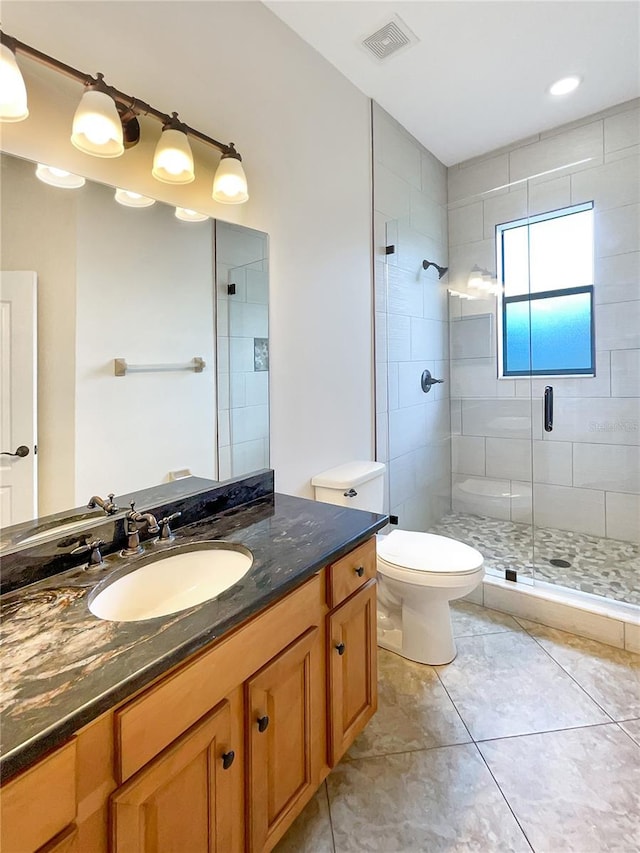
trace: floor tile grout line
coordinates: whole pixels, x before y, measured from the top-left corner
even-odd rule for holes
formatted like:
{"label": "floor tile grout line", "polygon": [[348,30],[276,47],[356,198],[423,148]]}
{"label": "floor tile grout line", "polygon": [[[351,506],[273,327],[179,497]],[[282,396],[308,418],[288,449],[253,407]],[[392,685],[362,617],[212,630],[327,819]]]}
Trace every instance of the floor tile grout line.
{"label": "floor tile grout line", "polygon": [[547,729],[529,732],[521,732],[510,735],[501,735],[494,737],[487,737],[474,741],[475,745],[494,742],[499,740],[503,740],[527,737],[565,732],[569,732],[614,725],[618,725],[617,721],[610,720],[598,723],[591,723],[553,729]]}
{"label": "floor tile grout line", "polygon": [[605,709],[571,673],[557,660],[553,656],[538,639],[525,628],[527,635],[531,637],[536,643],[545,653],[584,693],[612,722],[616,722],[610,714]]}
{"label": "floor tile grout line", "polygon": [[622,725],[623,722],[630,722],[628,721],[617,721],[616,724],[625,735],[630,738],[633,743],[640,748],[640,742],[635,739]]}
{"label": "floor tile grout line", "polygon": [[337,851],[335,839],[331,809],[331,804],[328,790],[327,777],[323,780],[324,791],[328,810],[329,822],[333,852],[334,853]]}
{"label": "floor tile grout line", "polygon": [[438,744],[431,746],[425,746],[414,749],[400,749],[396,751],[377,753],[374,755],[359,756],[346,759],[342,758],[349,764],[361,761],[365,761],[389,757],[390,756],[411,755],[423,752],[428,752],[439,749],[451,748],[460,746],[475,745],[475,741],[471,740],[455,743]]}
{"label": "floor tile grout line", "polygon": [[476,742],[459,709],[450,694],[440,675],[440,673],[437,667],[432,667],[440,683],[451,703],[470,738],[472,743]]}
{"label": "floor tile grout line", "polygon": [[487,631],[478,633],[460,634],[454,635],[454,640],[461,639],[467,639],[471,637],[475,637],[494,636],[498,634],[521,633],[520,631],[514,631],[514,629],[504,629],[506,630]]}
{"label": "floor tile grout line", "polygon": [[481,750],[477,742],[474,745],[481,759],[486,767],[502,797],[527,843],[533,853],[536,853],[535,849],[522,825],[499,783]]}

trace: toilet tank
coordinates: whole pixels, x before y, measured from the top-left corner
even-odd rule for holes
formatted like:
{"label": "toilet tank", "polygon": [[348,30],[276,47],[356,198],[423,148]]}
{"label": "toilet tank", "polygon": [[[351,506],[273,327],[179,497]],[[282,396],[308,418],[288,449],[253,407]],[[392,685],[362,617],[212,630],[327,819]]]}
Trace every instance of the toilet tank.
{"label": "toilet tank", "polygon": [[383,513],[384,499],[384,479],[385,467],[384,463],[368,461],[357,461],[341,465],[323,472],[313,477],[311,482],[314,488],[316,500],[333,504],[380,513]]}

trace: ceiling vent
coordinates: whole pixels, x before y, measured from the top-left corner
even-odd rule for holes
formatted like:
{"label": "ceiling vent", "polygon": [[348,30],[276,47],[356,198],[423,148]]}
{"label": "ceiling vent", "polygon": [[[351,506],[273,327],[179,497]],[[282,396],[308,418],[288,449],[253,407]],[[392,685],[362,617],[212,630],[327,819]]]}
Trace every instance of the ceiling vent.
{"label": "ceiling vent", "polygon": [[393,55],[415,43],[419,40],[403,21],[395,14],[392,19],[382,26],[376,31],[362,40],[362,46],[379,61],[383,61]]}

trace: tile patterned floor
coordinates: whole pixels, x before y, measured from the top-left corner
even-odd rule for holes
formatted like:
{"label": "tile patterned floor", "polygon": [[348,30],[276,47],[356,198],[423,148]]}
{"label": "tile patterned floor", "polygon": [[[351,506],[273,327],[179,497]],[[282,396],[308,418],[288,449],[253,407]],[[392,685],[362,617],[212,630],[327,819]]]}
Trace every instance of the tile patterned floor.
{"label": "tile patterned floor", "polygon": [[451,612],[459,655],[451,664],[439,667],[421,666],[379,649],[379,711],[278,846],[275,853],[393,853],[473,851],[477,853],[638,853],[640,849],[640,656],[464,602],[455,602]]}
{"label": "tile patterned floor", "polygon": [[[463,513],[450,513],[442,518],[429,532],[457,539],[477,548],[484,555],[486,568],[495,570],[503,576],[506,568],[514,568],[524,577],[534,576],[543,581],[633,604],[640,605],[640,546],[631,542],[603,538],[580,533],[537,527],[532,531],[531,525],[482,517]],[[567,567],[556,567],[549,562],[553,559],[561,559],[571,564]]]}

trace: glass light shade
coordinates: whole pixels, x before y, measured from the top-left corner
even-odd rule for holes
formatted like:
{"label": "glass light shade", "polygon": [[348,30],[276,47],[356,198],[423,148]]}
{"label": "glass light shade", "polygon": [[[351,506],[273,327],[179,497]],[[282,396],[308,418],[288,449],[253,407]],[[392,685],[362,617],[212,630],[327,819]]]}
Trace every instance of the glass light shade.
{"label": "glass light shade", "polygon": [[36,170],[36,175],[38,179],[47,184],[61,188],[79,188],[85,185],[85,178],[71,173],[65,170],[43,164],[38,164]]}
{"label": "glass light shade", "polygon": [[85,153],[102,158],[114,158],[120,156],[124,152],[122,124],[114,101],[107,93],[94,90],[89,90],[84,93],[74,115],[71,141],[74,146]]}
{"label": "glass light shade", "polygon": [[249,199],[246,177],[241,162],[235,157],[223,156],[220,162],[214,178],[212,195],[213,199],[221,203],[236,204],[245,202]]}
{"label": "glass light shade", "polygon": [[152,172],[153,177],[162,182],[174,184],[184,184],[192,182],[195,177],[192,151],[186,133],[173,128],[166,128],[162,133],[155,150]]}
{"label": "glass light shade", "polygon": [[484,287],[483,269],[482,271],[476,264],[472,269],[468,279],[467,286],[471,289],[482,290]]}
{"label": "glass light shade", "polygon": [[115,194],[115,199],[120,205],[137,208],[142,208],[149,207],[155,204],[155,199],[149,198],[137,193],[119,188],[117,188]]}
{"label": "glass light shade", "polygon": [[27,103],[27,96],[25,84],[13,52],[7,45],[1,44],[0,49],[0,121],[9,122],[16,122],[26,119],[29,114]]}
{"label": "glass light shade", "polygon": [[209,216],[197,212],[191,209],[187,209],[179,207],[176,207],[175,212],[175,216],[180,220],[187,222],[200,222],[209,219]]}

